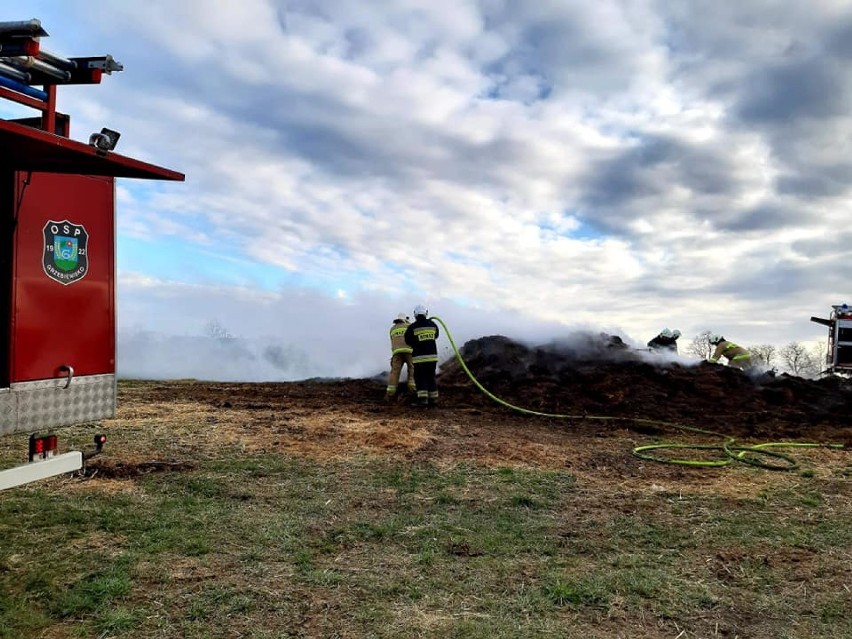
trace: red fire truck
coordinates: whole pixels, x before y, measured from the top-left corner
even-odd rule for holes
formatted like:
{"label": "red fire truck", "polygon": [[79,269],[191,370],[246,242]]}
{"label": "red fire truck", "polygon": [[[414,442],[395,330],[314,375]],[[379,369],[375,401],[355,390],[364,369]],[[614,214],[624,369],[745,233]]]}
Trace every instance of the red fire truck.
{"label": "red fire truck", "polygon": [[29,433],[29,463],[0,471],[0,490],[82,468],[85,458],[99,451],[106,438],[96,435],[93,451],[59,453],[57,439],[49,429],[113,417],[116,409],[116,270],[115,185],[116,177],[184,181],[181,173],[114,153],[120,133],[105,128],[89,136],[87,143],[70,139],[70,116],[56,111],[57,86],[75,84],[99,84],[102,78],[124,68],[110,56],[65,58],[44,50],[41,40],[48,35],[38,20],[0,23],[0,97],[41,112],[35,117],[0,121],[0,434]]}
{"label": "red fire truck", "polygon": [[845,303],[838,305],[833,305],[832,310],[828,318],[811,317],[811,321],[828,327],[828,345],[826,359],[826,368],[822,373],[848,376],[852,374],[852,307]]}

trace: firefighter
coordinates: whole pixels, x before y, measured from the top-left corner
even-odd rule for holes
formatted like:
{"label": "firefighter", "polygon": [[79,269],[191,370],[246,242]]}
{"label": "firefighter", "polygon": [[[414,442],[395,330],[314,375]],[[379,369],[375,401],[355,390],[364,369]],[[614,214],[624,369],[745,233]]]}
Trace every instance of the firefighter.
{"label": "firefighter", "polygon": [[713,363],[717,363],[720,357],[725,357],[728,361],[728,366],[739,369],[744,370],[751,368],[752,364],[750,353],[744,348],[726,339],[722,336],[717,334],[711,334],[708,339],[710,343],[716,346],[715,350],[709,361]]}
{"label": "firefighter", "polygon": [[385,399],[389,401],[395,398],[399,381],[403,366],[407,368],[407,384],[409,394],[415,394],[415,380],[412,356],[412,348],[406,344],[405,333],[410,324],[409,319],[404,313],[400,313],[394,320],[389,332],[392,352],[390,363],[391,367],[388,382]]}
{"label": "firefighter", "polygon": [[670,351],[676,353],[678,352],[677,345],[677,339],[681,336],[681,332],[677,329],[673,331],[667,328],[666,328],[646,344],[651,351]]}
{"label": "firefighter", "polygon": [[414,310],[415,321],[408,327],[405,333],[405,342],[413,349],[413,360],[417,399],[413,405],[420,407],[437,406],[438,394],[436,379],[436,373],[438,358],[436,341],[439,336],[439,330],[437,324],[428,318],[428,308],[423,305],[418,305]]}

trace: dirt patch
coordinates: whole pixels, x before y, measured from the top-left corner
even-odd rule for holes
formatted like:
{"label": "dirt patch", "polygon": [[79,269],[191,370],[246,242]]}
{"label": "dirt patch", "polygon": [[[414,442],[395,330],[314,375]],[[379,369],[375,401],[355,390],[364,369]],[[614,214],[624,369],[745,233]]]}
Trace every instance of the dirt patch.
{"label": "dirt patch", "polygon": [[[440,408],[427,410],[410,407],[407,401],[385,404],[383,378],[279,383],[137,382],[119,385],[119,416],[107,425],[116,430],[109,441],[125,440],[121,448],[134,460],[102,465],[99,475],[120,477],[181,470],[181,465],[216,456],[224,445],[251,453],[278,453],[321,459],[345,459],[365,454],[447,466],[461,463],[560,470],[576,475],[587,488],[618,494],[690,491],[710,494],[751,495],[778,483],[778,474],[794,479],[797,473],[773,473],[740,466],[717,469],[699,469],[640,460],[631,454],[633,447],[663,440],[684,443],[721,443],[720,437],[680,431],[672,423],[707,429],[735,437],[744,444],[772,441],[852,443],[844,407],[851,400],[845,380],[811,382],[787,376],[753,378],[722,366],[655,366],[623,356],[596,362],[565,360],[549,373],[523,359],[532,356],[519,345],[507,350],[490,348],[488,362],[480,361],[475,345],[466,345],[468,363],[485,387],[510,403],[541,411],[574,414],[572,420],[525,415],[495,403],[448,362],[439,378]],[[846,451],[810,447],[790,452],[814,476],[847,478],[851,465]],[[164,442],[173,454],[164,462],[144,458],[151,438]],[[782,394],[789,400],[771,409],[765,404],[767,388],[772,397]],[[508,364],[496,359],[500,351],[512,354]],[[653,423],[632,422],[631,418],[659,420]],[[613,421],[595,418],[607,415],[621,418]]]}
{"label": "dirt patch", "polygon": [[102,458],[90,461],[86,466],[82,474],[86,478],[117,479],[134,478],[152,473],[169,472],[184,472],[194,468],[193,464],[181,461],[166,461],[154,460],[138,462],[132,462]]}

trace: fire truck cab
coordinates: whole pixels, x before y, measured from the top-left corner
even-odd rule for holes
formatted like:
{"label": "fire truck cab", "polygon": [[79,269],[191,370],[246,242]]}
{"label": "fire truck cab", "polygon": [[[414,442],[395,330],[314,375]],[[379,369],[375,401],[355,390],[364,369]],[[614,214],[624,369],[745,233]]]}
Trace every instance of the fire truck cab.
{"label": "fire truck cab", "polygon": [[[87,143],[70,139],[70,117],[56,111],[56,89],[63,84],[98,84],[104,76],[124,68],[111,57],[66,58],[44,51],[40,42],[47,34],[37,19],[24,22],[0,22],[0,97],[41,111],[37,117],[0,121],[0,353],[0,435],[31,432],[28,464],[0,471],[0,490],[82,467],[84,453],[58,454],[56,436],[35,437],[36,431],[113,417],[116,407],[116,261],[115,187],[116,177],[184,181],[184,174],[114,153],[119,134],[106,128],[90,136]],[[96,438],[96,451],[104,443]]]}

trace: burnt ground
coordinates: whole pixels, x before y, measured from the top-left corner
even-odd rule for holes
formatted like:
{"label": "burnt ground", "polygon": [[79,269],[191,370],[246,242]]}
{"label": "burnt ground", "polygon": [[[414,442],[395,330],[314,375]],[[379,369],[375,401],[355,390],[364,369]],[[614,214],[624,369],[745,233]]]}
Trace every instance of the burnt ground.
{"label": "burnt ground", "polygon": [[[386,379],[312,380],[282,383],[223,383],[188,381],[123,383],[119,388],[119,415],[113,426],[154,433],[190,419],[206,423],[204,440],[194,437],[189,450],[165,461],[151,459],[149,452],[126,447],[89,465],[104,478],[172,468],[169,464],[189,464],[205,451],[232,444],[253,451],[274,451],[319,459],[377,455],[442,464],[470,463],[566,470],[597,485],[619,482],[696,484],[707,490],[752,490],[742,483],[731,485],[724,477],[731,469],[702,469],[644,461],[631,455],[633,447],[663,440],[684,443],[720,443],[722,439],[677,429],[676,424],[735,436],[744,444],[779,441],[845,444],[847,450],[797,449],[792,454],[819,475],[848,478],[850,470],[852,383],[836,376],[810,381],[784,374],[746,373],[720,365],[668,362],[592,340],[581,348],[555,344],[534,349],[500,336],[473,340],[461,348],[465,361],[483,387],[506,402],[533,411],[574,416],[569,419],[527,415],[498,404],[478,389],[455,360],[443,362],[438,380],[442,404],[436,409],[414,409],[405,397],[390,404],[383,402]],[[778,473],[753,473],[756,491],[765,480],[756,477]],[[714,458],[722,453],[701,450],[700,458]],[[663,423],[632,422],[630,417]]]}

